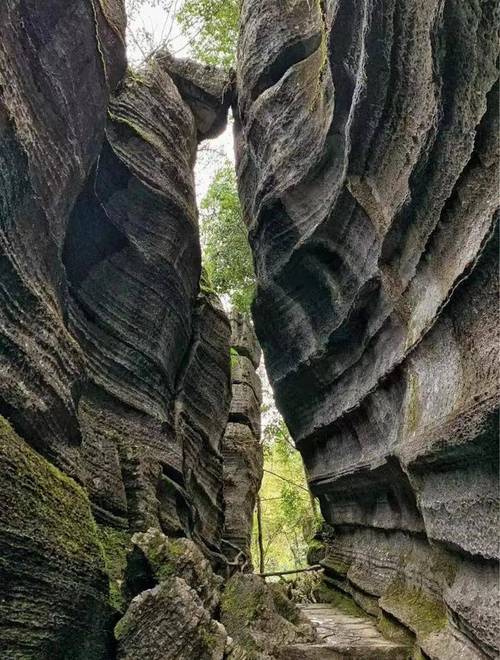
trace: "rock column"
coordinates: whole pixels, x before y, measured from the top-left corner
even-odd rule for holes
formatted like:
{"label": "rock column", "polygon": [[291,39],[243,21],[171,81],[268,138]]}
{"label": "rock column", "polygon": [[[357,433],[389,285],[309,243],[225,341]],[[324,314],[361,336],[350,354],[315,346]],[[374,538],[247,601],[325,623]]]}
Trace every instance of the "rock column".
{"label": "rock column", "polygon": [[228,422],[222,444],[224,483],[225,520],[224,533],[224,551],[230,560],[235,561],[251,570],[250,548],[253,516],[257,494],[262,480],[263,466],[263,450],[260,442],[261,406],[261,383],[257,371],[261,355],[260,348],[250,321],[241,314],[234,312],[231,317],[231,356],[232,400]]}

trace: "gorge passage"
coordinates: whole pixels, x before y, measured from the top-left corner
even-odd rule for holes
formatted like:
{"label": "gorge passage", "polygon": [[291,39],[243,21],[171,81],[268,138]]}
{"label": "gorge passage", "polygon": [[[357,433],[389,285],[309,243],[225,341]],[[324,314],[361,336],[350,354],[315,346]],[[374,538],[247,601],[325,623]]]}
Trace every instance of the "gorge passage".
{"label": "gorge passage", "polygon": [[[498,653],[498,106],[498,6],[486,0],[242,0],[236,71],[227,72],[157,51],[139,71],[126,68],[125,13],[122,0],[4,0],[0,9],[0,581],[0,657],[8,659],[253,659],[298,657],[290,646],[314,644],[315,632],[285,597],[251,572],[250,539],[253,508],[262,476],[259,366],[261,347],[278,406],[303,459],[310,487],[330,531],[311,552],[324,568],[322,597],[367,616],[379,632],[405,649],[403,657],[451,660],[496,658]],[[230,107],[234,117],[238,187],[254,261],[257,286],[251,321],[235,312],[229,318],[203,275],[193,171],[199,144],[223,132]]]}

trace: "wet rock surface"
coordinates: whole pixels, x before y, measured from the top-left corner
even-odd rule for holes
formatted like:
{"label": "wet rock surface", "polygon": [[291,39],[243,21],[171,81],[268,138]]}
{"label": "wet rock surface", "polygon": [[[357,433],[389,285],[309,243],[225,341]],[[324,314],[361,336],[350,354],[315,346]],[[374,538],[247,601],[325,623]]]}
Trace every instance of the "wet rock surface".
{"label": "wet rock surface", "polygon": [[[311,489],[320,498],[323,515],[336,531],[326,565],[331,587],[353,595],[370,614],[395,617],[430,657],[451,658],[466,652],[492,658],[497,652],[496,627],[487,612],[496,610],[498,499],[497,421],[498,389],[494,356],[498,347],[497,283],[498,244],[496,236],[498,157],[498,44],[492,28],[498,13],[493,2],[380,2],[295,2],[283,7],[264,0],[243,2],[238,71],[237,165],[240,191],[256,265],[258,289],[253,315],[279,407],[304,458]],[[466,583],[481,585],[482,597],[464,592],[462,605],[449,596]]]}

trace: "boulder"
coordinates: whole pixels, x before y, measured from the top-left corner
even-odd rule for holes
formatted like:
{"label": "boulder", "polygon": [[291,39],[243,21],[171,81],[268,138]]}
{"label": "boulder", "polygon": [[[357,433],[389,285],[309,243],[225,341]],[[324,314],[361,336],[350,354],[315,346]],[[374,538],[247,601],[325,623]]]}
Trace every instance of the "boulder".
{"label": "boulder", "polygon": [[272,586],[267,585],[265,581],[257,575],[239,573],[230,578],[225,584],[221,602],[221,621],[228,633],[235,642],[247,655],[248,659],[263,660],[277,656],[282,647],[292,643],[311,642],[315,640],[315,633],[313,627],[303,619],[299,609],[279,590]]}
{"label": "boulder", "polygon": [[[155,582],[161,583],[173,577],[181,578],[195,591],[203,606],[210,614],[214,613],[219,603],[222,578],[214,574],[209,562],[195,543],[189,539],[185,538],[169,539],[157,529],[153,528],[144,533],[136,533],[132,538],[132,542],[144,559],[148,563],[152,578]],[[132,558],[132,569],[138,560]],[[129,571],[129,579],[134,577]]]}
{"label": "boulder", "polygon": [[173,577],[135,597],[125,615],[118,623],[115,629],[115,636],[117,640],[117,659],[122,660],[166,660],[178,658],[205,660],[223,660],[227,642],[227,634],[221,624],[210,618],[208,611],[204,608],[195,591],[181,578]]}

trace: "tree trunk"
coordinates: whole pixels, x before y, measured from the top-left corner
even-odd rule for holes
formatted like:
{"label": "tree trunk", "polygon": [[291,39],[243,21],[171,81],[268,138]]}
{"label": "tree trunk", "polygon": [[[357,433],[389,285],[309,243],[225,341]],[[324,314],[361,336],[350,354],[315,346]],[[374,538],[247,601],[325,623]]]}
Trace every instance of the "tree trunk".
{"label": "tree trunk", "polygon": [[304,568],[279,571],[265,573],[263,572],[259,573],[259,576],[264,578],[267,577],[279,576],[295,574],[307,572],[311,572],[323,570],[323,567],[319,564],[317,564],[312,566]]}
{"label": "tree trunk", "polygon": [[264,572],[264,552],[263,541],[262,518],[262,510],[261,503],[260,494],[258,494],[256,504],[257,502],[257,518],[258,536],[259,558],[259,572],[262,573]]}

